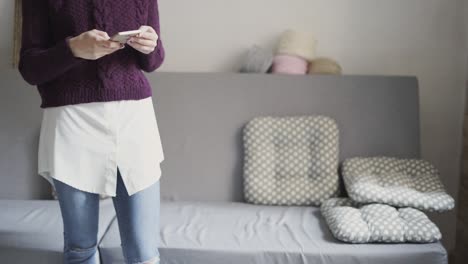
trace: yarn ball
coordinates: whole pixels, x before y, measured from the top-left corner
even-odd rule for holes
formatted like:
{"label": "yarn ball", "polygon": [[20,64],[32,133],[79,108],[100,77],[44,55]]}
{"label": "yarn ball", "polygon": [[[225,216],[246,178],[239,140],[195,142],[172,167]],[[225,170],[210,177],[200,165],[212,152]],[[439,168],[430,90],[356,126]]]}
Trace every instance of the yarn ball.
{"label": "yarn ball", "polygon": [[334,60],[330,58],[323,57],[319,57],[311,61],[309,65],[308,73],[311,74],[334,74],[338,75],[342,73],[342,69],[340,65]]}
{"label": "yarn ball", "polygon": [[298,56],[292,55],[285,55],[279,54],[281,55],[276,55],[273,60],[272,71],[272,73],[293,74],[305,74],[307,73],[308,65],[308,61]]}
{"label": "yarn ball", "polygon": [[273,62],[273,51],[265,49],[257,45],[253,45],[248,51],[245,56],[241,66],[239,70],[242,73],[267,73],[271,66]]}
{"label": "yarn ball", "polygon": [[316,41],[313,35],[309,33],[298,31],[292,30],[290,29],[283,32],[280,38],[277,48],[276,53],[279,54],[293,55],[298,56],[308,61],[312,61],[315,57]]}

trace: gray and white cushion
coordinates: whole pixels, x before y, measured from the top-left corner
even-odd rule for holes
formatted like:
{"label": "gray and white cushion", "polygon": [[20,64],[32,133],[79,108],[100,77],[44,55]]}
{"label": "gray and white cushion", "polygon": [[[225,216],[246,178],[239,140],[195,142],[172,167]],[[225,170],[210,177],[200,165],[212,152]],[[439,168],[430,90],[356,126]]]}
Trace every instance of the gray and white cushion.
{"label": "gray and white cushion", "polygon": [[349,197],[357,202],[364,203],[383,203],[398,207],[412,207],[426,211],[445,211],[454,208],[454,199],[445,191],[444,187],[439,178],[439,174],[435,167],[427,161],[419,159],[403,159],[388,157],[371,157],[369,158],[351,158],[343,162],[342,173],[346,189]]}
{"label": "gray and white cushion", "polygon": [[323,203],[321,207],[321,212],[325,219],[333,235],[339,240],[351,243],[370,243],[374,242],[393,243],[403,243],[407,242],[422,243],[428,243],[437,241],[441,239],[441,233],[437,226],[422,212],[413,208],[398,208],[383,204],[375,204],[361,205],[347,198],[331,198]]}
{"label": "gray and white cushion", "polygon": [[333,119],[323,116],[290,116],[282,117],[265,116],[255,118],[246,124],[243,131],[244,151],[244,193],[246,201],[255,204],[278,205],[320,205],[323,200],[337,195],[339,190],[338,163],[338,140],[339,134],[337,124]]}

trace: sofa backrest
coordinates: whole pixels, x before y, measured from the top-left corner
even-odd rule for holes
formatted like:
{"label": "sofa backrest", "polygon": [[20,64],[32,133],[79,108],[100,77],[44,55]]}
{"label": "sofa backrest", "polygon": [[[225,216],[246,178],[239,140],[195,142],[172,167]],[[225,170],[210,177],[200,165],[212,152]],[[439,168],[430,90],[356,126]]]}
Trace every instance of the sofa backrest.
{"label": "sofa backrest", "polygon": [[337,121],[340,131],[340,159],[356,156],[383,155],[392,155],[404,157],[420,157],[419,132],[419,104],[417,79],[412,77],[356,76],[304,76],[218,73],[161,73],[149,77],[154,88],[153,99],[166,160],[162,164],[162,200],[194,200],[243,201],[243,181],[242,176],[243,160],[242,129],[249,120],[257,116],[266,115],[303,115],[320,114],[330,116]]}
{"label": "sofa backrest", "polygon": [[[228,73],[155,73],[147,75],[153,87],[153,100],[165,157],[162,163],[161,200],[228,201],[243,201],[243,187],[242,172],[243,162],[242,129],[249,120],[257,116],[268,115],[286,116],[320,114],[330,116],[337,121],[340,131],[340,159],[356,156],[389,155],[404,157],[420,157],[418,84],[415,77],[379,76],[302,76]],[[50,198],[50,188],[47,182],[37,174],[37,145],[42,114],[39,96],[35,88],[28,85],[17,75],[2,81],[3,98],[0,107],[0,119],[2,123],[0,133],[0,198],[21,199],[31,199]]]}

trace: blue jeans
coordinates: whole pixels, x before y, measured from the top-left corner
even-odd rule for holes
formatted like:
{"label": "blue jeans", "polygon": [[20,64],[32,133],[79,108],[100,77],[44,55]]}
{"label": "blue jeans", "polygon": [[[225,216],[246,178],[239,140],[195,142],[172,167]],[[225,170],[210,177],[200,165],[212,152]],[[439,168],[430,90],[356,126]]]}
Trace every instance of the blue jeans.
{"label": "blue jeans", "polygon": [[[132,264],[139,263],[158,264],[160,255],[158,250],[159,234],[160,192],[160,181],[130,196],[125,188],[119,170],[117,170],[117,185],[116,196],[112,197],[118,223],[121,241],[121,246],[126,263]],[[60,206],[64,227],[64,264],[96,264],[100,263],[97,245],[99,203],[100,199],[98,194],[82,191],[77,189],[58,180],[54,179],[57,194]]]}

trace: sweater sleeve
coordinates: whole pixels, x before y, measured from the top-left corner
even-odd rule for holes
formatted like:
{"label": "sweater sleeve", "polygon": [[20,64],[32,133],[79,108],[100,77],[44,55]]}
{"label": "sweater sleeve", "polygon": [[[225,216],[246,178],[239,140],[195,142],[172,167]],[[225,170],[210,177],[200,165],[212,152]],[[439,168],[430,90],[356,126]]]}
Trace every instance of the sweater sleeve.
{"label": "sweater sleeve", "polygon": [[157,0],[150,0],[149,9],[148,20],[147,25],[152,27],[156,32],[158,36],[157,45],[154,51],[148,54],[145,54],[135,50],[137,52],[138,60],[141,69],[147,72],[152,72],[161,66],[164,60],[165,56],[165,52],[161,38],[159,17],[158,2]]}
{"label": "sweater sleeve", "polygon": [[32,85],[38,85],[53,80],[70,69],[78,63],[85,59],[75,57],[72,52],[69,45],[69,40],[72,36],[67,37],[55,43],[51,43],[51,27],[48,16],[48,4],[47,0],[22,0],[22,7],[23,22],[22,27],[22,41],[18,69],[25,80]]}

